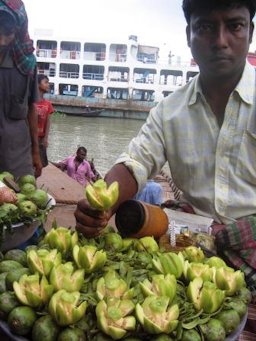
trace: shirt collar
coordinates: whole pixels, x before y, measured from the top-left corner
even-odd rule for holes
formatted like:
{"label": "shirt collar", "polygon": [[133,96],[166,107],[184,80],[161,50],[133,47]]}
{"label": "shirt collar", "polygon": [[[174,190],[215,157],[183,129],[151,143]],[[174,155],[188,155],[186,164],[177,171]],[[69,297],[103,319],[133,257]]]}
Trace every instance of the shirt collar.
{"label": "shirt collar", "polygon": [[[235,89],[233,90],[239,95],[242,100],[248,104],[253,104],[254,93],[255,83],[255,71],[252,65],[247,62],[246,62],[244,70],[242,76]],[[195,103],[200,95],[201,98],[204,98],[199,78],[199,74],[191,81],[194,82],[193,90],[190,96],[190,98],[188,104],[191,105],[195,104]]]}

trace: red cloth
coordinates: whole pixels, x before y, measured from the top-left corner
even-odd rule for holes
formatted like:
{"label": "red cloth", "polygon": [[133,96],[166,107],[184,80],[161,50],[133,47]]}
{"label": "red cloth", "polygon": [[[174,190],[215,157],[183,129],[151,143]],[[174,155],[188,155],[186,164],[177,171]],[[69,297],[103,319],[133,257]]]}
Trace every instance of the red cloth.
{"label": "red cloth", "polygon": [[38,115],[38,137],[44,137],[45,135],[46,123],[49,116],[51,114],[54,112],[54,109],[50,101],[46,100],[47,99],[42,99],[42,100],[38,102],[35,104],[36,108],[36,111]]}

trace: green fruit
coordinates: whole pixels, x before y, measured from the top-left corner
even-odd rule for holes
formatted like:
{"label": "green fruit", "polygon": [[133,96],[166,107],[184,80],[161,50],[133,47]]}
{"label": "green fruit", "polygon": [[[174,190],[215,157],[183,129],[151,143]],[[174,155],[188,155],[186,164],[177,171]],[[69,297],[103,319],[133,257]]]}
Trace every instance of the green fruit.
{"label": "green fruit", "polygon": [[26,195],[22,193],[18,193],[16,194],[17,198],[17,204],[16,202],[17,205],[23,201],[27,199]]}
{"label": "green fruit", "polygon": [[19,262],[12,260],[2,260],[4,261],[0,262],[0,273],[13,271],[14,270],[21,268],[23,268],[23,267]]}
{"label": "green fruit", "polygon": [[0,295],[0,318],[3,319],[7,318],[8,314],[16,307],[20,305],[19,301],[18,301],[14,292],[8,291],[6,291]]}
{"label": "green fruit", "polygon": [[182,334],[182,338],[181,341],[201,341],[201,337],[199,333],[194,329],[190,329],[192,330],[184,330]]}
{"label": "green fruit", "polygon": [[26,254],[31,250],[33,250],[37,251],[38,250],[38,246],[36,245],[29,245],[25,248]]}
{"label": "green fruit", "polygon": [[6,291],[6,277],[8,273],[9,272],[4,272],[0,274],[0,294]]}
{"label": "green fruit", "polygon": [[29,200],[25,200],[19,204],[20,213],[25,217],[35,217],[37,214],[37,207],[33,202]]}
{"label": "green fruit", "polygon": [[228,303],[228,307],[234,309],[238,313],[240,318],[242,318],[245,314],[247,310],[247,306],[241,299],[234,297],[232,297],[232,300]]}
{"label": "green fruit", "polygon": [[58,341],[71,341],[69,340],[76,341],[86,341],[85,335],[83,331],[78,328],[66,328],[60,333],[58,337]]}
{"label": "green fruit", "polygon": [[242,287],[238,292],[236,297],[237,297],[243,301],[246,305],[250,303],[252,298],[252,296],[251,292],[248,288],[244,287]]}
{"label": "green fruit", "polygon": [[208,323],[201,325],[200,327],[207,341],[224,341],[226,337],[226,333],[222,322],[214,318],[211,318]]}
{"label": "green fruit", "polygon": [[26,183],[20,187],[21,191],[22,194],[26,195],[27,199],[28,198],[35,192],[36,188],[36,186],[32,184],[28,183]]}
{"label": "green fruit", "polygon": [[228,310],[224,310],[215,316],[216,318],[217,319],[222,322],[225,329],[227,335],[228,335],[237,328],[240,323],[240,318],[238,313],[234,309],[230,309]]}
{"label": "green fruit", "polygon": [[28,183],[33,185],[36,186],[36,180],[35,176],[28,174],[29,175],[24,175],[19,178],[18,180],[18,184],[20,187],[23,186],[23,185]]}
{"label": "green fruit", "polygon": [[12,271],[8,272],[7,276],[6,277],[6,288],[9,290],[13,290],[13,282],[15,281],[19,281],[20,277],[24,274],[30,274],[30,272],[28,268],[19,268],[21,269],[16,269]]}
{"label": "green fruit", "polygon": [[6,220],[11,220],[13,222],[17,221],[17,219],[19,211],[17,206],[11,203],[5,203],[0,206],[1,218],[2,218],[4,222],[6,218]]}
{"label": "green fruit", "polygon": [[112,341],[113,339],[109,337],[105,334],[101,333],[97,333],[93,338],[92,341]]}
{"label": "green fruit", "polygon": [[3,181],[3,179],[6,177],[8,177],[12,179],[13,180],[14,180],[14,176],[9,172],[7,171],[3,171],[5,172],[1,172],[0,175],[0,181],[4,182]]}
{"label": "green fruit", "polygon": [[24,266],[28,265],[27,264],[27,259],[26,252],[20,249],[13,249],[8,251],[7,251],[4,256],[4,259],[7,260],[13,260],[18,262]]}
{"label": "green fruit", "polygon": [[35,321],[36,321],[37,317],[36,313],[34,311],[31,307],[25,306],[18,306],[13,309],[10,313],[8,317],[8,324],[12,332],[18,335],[27,335],[31,330]]}
{"label": "green fruit", "polygon": [[46,207],[48,200],[48,193],[41,189],[37,189],[30,197],[30,199],[38,208],[42,209],[46,208]]}
{"label": "green fruit", "polygon": [[33,326],[32,331],[32,340],[35,341],[53,341],[57,340],[58,335],[59,331],[59,327],[58,326],[50,315],[45,315],[36,320],[36,321]]}

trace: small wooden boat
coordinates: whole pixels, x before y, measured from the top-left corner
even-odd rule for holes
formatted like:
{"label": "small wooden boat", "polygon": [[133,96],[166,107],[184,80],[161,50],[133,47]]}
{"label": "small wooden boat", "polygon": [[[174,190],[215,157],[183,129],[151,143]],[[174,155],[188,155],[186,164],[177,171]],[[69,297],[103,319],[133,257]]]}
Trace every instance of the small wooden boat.
{"label": "small wooden boat", "polygon": [[96,117],[100,115],[100,113],[104,111],[104,109],[93,109],[87,106],[85,107],[76,107],[68,106],[66,107],[62,106],[62,107],[57,109],[57,111],[63,113],[67,115],[73,116],[90,117]]}

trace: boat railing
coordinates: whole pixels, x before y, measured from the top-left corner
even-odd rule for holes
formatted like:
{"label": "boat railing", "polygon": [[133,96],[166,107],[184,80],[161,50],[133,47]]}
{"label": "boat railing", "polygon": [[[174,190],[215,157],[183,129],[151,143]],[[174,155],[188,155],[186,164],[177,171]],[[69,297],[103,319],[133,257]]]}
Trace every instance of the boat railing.
{"label": "boat railing", "polygon": [[64,78],[72,78],[74,79],[79,78],[79,72],[74,72],[60,71],[59,73],[59,77]]}
{"label": "boat railing", "polygon": [[83,73],[83,79],[92,80],[103,80],[104,78],[104,74],[100,73]]}
{"label": "boat railing", "polygon": [[142,63],[149,64],[155,64],[157,63],[157,59],[155,58],[147,57],[138,55],[137,57],[137,61],[144,62]]}
{"label": "boat railing", "polygon": [[107,78],[108,81],[117,82],[128,82],[129,80],[128,76],[121,75],[115,76],[117,75],[109,75]]}
{"label": "boat railing", "polygon": [[160,78],[159,84],[162,85],[168,85],[181,86],[183,83],[183,78],[182,76],[178,76],[169,75],[167,76],[168,77],[162,76]]}
{"label": "boat railing", "polygon": [[54,69],[49,69],[45,70],[41,69],[38,69],[38,74],[42,74],[47,76],[50,77],[55,77],[56,72],[55,71]]}
{"label": "boat railing", "polygon": [[65,50],[61,50],[60,53],[60,57],[64,59],[80,59],[80,51],[75,51]]}
{"label": "boat railing", "polygon": [[36,54],[37,57],[48,58],[56,58],[57,51],[55,50],[57,49],[37,49]]}
{"label": "boat railing", "polygon": [[113,61],[116,62],[126,62],[127,58],[127,54],[119,53],[110,53],[109,58],[109,60],[113,62]]}
{"label": "boat railing", "polygon": [[86,60],[100,61],[104,61],[106,56],[106,53],[104,52],[85,51],[84,51],[83,55],[83,59]]}

